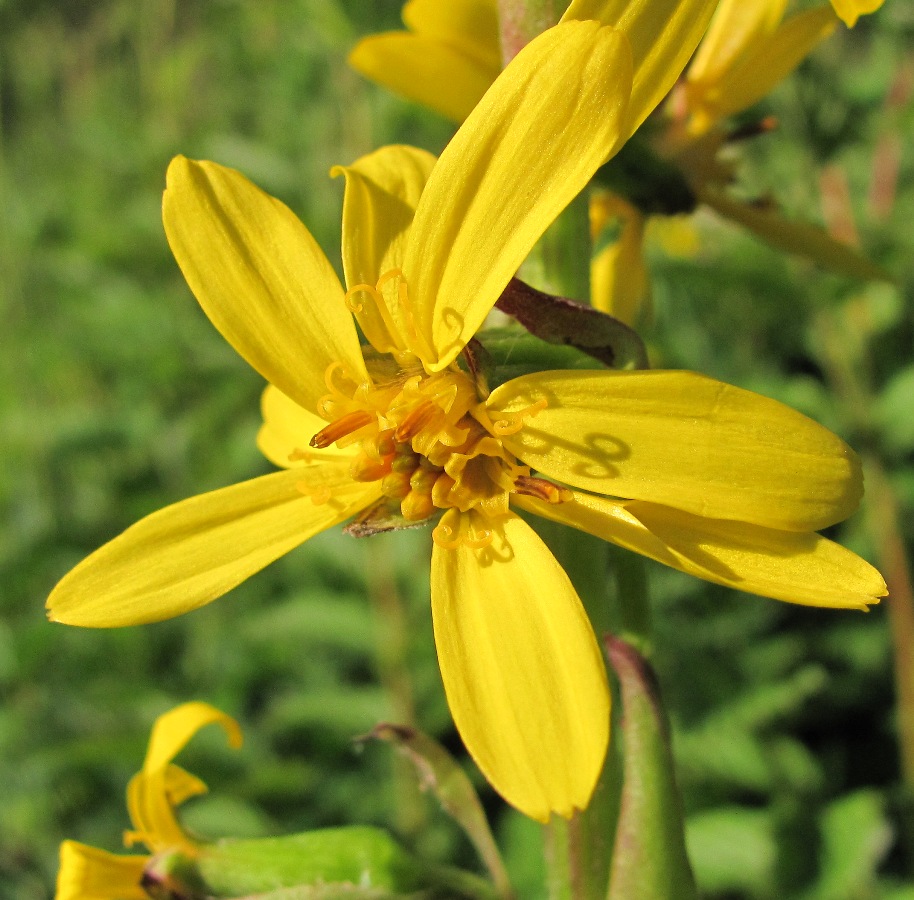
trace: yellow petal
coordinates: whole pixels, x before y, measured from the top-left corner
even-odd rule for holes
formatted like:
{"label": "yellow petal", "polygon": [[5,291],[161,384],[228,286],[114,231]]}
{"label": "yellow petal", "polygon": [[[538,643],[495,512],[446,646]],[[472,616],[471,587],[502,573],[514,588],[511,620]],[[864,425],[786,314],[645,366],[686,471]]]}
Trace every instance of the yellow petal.
{"label": "yellow petal", "polygon": [[354,379],[364,380],[365,372],[354,323],[345,305],[342,289],[333,269],[306,228],[285,205],[262,191],[238,173],[210,162],[195,162],[179,156],[169,166],[162,215],[169,244],[190,288],[211,321],[242,357],[270,382],[311,410],[326,391],[323,374],[331,363],[340,361]]}
{"label": "yellow petal", "polygon": [[49,619],[67,624],[94,627],[113,627],[158,621],[193,610],[213,600],[309,538],[356,513],[378,497],[377,485],[354,482],[348,476],[348,462],[340,461],[275,473],[185,500],[154,513],[134,525],[76,566],[55,588],[48,601]]}
{"label": "yellow petal", "polygon": [[727,195],[725,191],[705,186],[698,190],[698,198],[721,215],[740,224],[777,249],[808,258],[830,271],[853,278],[877,280],[890,280],[890,276],[856,249],[833,238],[823,229],[813,224],[788,220],[776,209],[762,208],[740,201]]}
{"label": "yellow petal", "polygon": [[425,106],[458,123],[468,116],[498,75],[499,67],[486,65],[434,37],[398,31],[365,37],[355,46],[348,57],[349,64],[360,73],[396,93]]}
{"label": "yellow petal", "polygon": [[867,562],[841,546],[818,535],[806,532],[789,532],[732,521],[706,519],[660,505],[638,501],[620,502],[574,491],[574,501],[553,505],[515,494],[511,501],[521,508],[584,531],[692,575],[750,593],[799,604],[824,607],[865,609],[887,593],[882,576]]}
{"label": "yellow petal", "polygon": [[436,356],[429,368],[437,371],[450,363],[474,334],[508,282],[545,229],[586,184],[596,169],[613,151],[621,133],[621,122],[630,89],[630,54],[623,35],[590,22],[570,22],[548,30],[524,48],[501,75],[446,148],[431,175],[416,212],[403,267],[419,329]]}
{"label": "yellow petal", "polygon": [[[740,60],[713,82],[689,82],[689,106],[700,123],[710,123],[747,109],[767,94],[805,59],[817,44],[832,33],[837,23],[831,7],[823,6],[791,17],[770,34],[756,40]],[[698,126],[692,126],[696,130],[703,130]]]}
{"label": "yellow petal", "polygon": [[178,706],[157,718],[152,730],[142,770],[146,775],[158,771],[163,772],[180,752],[200,730],[211,724],[219,724],[226,733],[230,746],[234,748],[240,747],[243,739],[240,727],[235,719],[211,705],[200,701],[192,701]]}
{"label": "yellow petal", "polygon": [[687,77],[689,82],[718,82],[731,67],[759,41],[764,39],[773,32],[782,19],[787,5],[787,0],[721,0],[708,29],[689,67]]}
{"label": "yellow petal", "polygon": [[568,372],[542,372],[515,379],[497,388],[488,400],[489,411],[517,413],[543,400],[548,404],[517,433],[503,438],[504,446],[532,468],[576,487],[606,495],[656,502],[709,518],[733,519],[793,531],[813,531],[844,519],[854,511],[863,492],[859,460],[850,448],[827,429],[777,401],[689,372]]}
{"label": "yellow petal", "polygon": [[150,856],[126,856],[113,854],[73,841],[66,840],[60,846],[60,868],[57,878],[55,900],[149,900],[149,895],[139,886],[144,870]]}
{"label": "yellow petal", "polygon": [[494,70],[496,76],[501,69],[501,57],[497,0],[408,0],[403,9],[403,20],[411,31],[436,38]]}
{"label": "yellow petal", "polygon": [[135,830],[128,835],[130,841],[142,840],[153,852],[176,848],[192,855],[196,850],[196,845],[185,834],[173,813],[178,798],[182,799],[205,790],[203,783],[171,763],[197,732],[211,724],[221,724],[227,735],[231,747],[241,747],[242,735],[238,723],[231,717],[212,706],[202,702],[189,702],[181,705],[159,717],[154,725],[142,770],[129,782],[127,793],[128,810]]}
{"label": "yellow petal", "polygon": [[[619,197],[610,195],[603,199],[606,205],[606,220],[604,227],[619,227],[619,236],[596,253],[591,262],[591,302],[593,306],[630,325],[634,323],[642,304],[650,293],[649,278],[643,252],[645,218],[636,208]],[[593,225],[593,206],[595,201],[591,200],[592,223]]]}
{"label": "yellow petal", "polygon": [[279,467],[285,468],[306,466],[323,461],[340,461],[352,458],[358,449],[356,444],[340,449],[335,446],[320,450],[309,447],[310,439],[327,425],[326,421],[300,406],[272,385],[268,385],[262,394],[261,407],[264,422],[257,436],[257,445],[266,458]]}
{"label": "yellow petal", "polygon": [[861,14],[866,14],[874,12],[882,6],[884,0],[832,0],[832,5],[840,18],[849,27],[853,27]]}
{"label": "yellow petal", "polygon": [[469,752],[492,785],[511,803],[532,818],[545,822],[552,811],[567,817],[587,805],[602,766],[608,739],[609,698],[604,665],[587,617],[567,576],[540,539],[521,519],[511,516],[485,524],[495,533],[492,544],[484,549],[433,547],[431,584],[434,631],[443,681],[454,720]]}
{"label": "yellow petal", "polygon": [[[397,269],[402,263],[407,235],[420,197],[436,160],[432,153],[406,146],[386,146],[360,159],[351,166],[338,166],[331,171],[331,175],[344,174],[346,179],[342,224],[343,228],[342,255],[347,286],[351,289],[357,285],[375,286],[381,277]],[[365,290],[354,296],[356,316],[367,338],[379,352],[408,349],[410,336],[409,322],[405,321],[397,301],[396,280],[391,280],[389,288],[382,288],[382,306]]]}
{"label": "yellow petal", "polygon": [[705,32],[718,0],[574,0],[561,20],[595,20],[622,31],[630,41],[633,60],[633,77],[631,99],[627,110],[626,138],[631,135],[672,88]]}

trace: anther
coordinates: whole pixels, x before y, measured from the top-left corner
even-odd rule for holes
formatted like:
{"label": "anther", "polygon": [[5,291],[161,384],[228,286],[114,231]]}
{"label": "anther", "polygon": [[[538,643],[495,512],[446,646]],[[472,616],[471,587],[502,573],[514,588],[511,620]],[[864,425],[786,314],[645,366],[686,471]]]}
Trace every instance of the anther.
{"label": "anther", "polygon": [[363,410],[358,410],[345,415],[328,425],[312,437],[309,443],[311,447],[318,449],[324,449],[344,437],[375,421],[375,416]]}
{"label": "anther", "polygon": [[574,497],[572,491],[541,478],[528,476],[519,476],[514,483],[516,493],[531,496],[551,504],[558,504],[571,501]]}
{"label": "anther", "polygon": [[293,452],[287,455],[290,462],[302,462],[307,463],[312,462],[314,458],[314,454],[310,452],[296,447]]}
{"label": "anther", "polygon": [[396,429],[395,436],[398,441],[404,442],[409,440],[422,430],[441,409],[431,401],[426,401],[413,409]]}
{"label": "anther", "polygon": [[519,432],[524,426],[526,419],[534,417],[549,405],[545,398],[541,398],[533,404],[515,413],[506,414],[501,418],[493,420],[492,427],[493,433],[498,436],[507,436]]}
{"label": "anther", "polygon": [[380,480],[390,472],[392,459],[388,457],[380,460],[374,459],[367,454],[363,452],[357,455],[350,466],[350,475],[354,480],[368,482]]}

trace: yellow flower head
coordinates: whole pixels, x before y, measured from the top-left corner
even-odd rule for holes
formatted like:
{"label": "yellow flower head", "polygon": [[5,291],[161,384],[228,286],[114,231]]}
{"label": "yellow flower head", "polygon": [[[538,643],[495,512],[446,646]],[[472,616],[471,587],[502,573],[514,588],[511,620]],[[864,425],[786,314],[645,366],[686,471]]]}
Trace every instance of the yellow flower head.
{"label": "yellow flower head", "polygon": [[[347,290],[309,233],[288,208],[230,169],[178,157],[169,168],[163,216],[170,245],[200,305],[229,342],[267,381],[260,449],[286,470],[179,503],[144,519],[83,562],[60,583],[48,601],[52,620],[103,628],[157,620],[199,608],[313,535],[379,505],[417,523],[441,515],[432,532],[431,603],[440,666],[450,709],[468,749],[487,777],[509,802],[539,821],[586,806],[602,766],[608,739],[609,702],[604,665],[589,622],[567,575],[514,507],[558,520],[707,579],[794,602],[862,609],[885,591],[881,578],[864,561],[812,532],[849,516],[862,493],[859,465],[852,451],[831,433],[781,404],[697,375],[678,372],[542,372],[508,381],[488,395],[455,361],[543,231],[612,153],[625,130],[631,81],[627,40],[616,30],[574,20],[551,29],[517,55],[438,159],[410,147],[385,147],[344,168],[343,259]],[[360,347],[354,317],[372,346]]]}
{"label": "yellow flower head", "polygon": [[196,855],[199,847],[182,829],[175,816],[174,809],[190,797],[205,793],[206,784],[171,762],[198,731],[209,724],[218,723],[224,727],[232,747],[239,747],[243,739],[236,720],[203,702],[191,702],[182,705],[159,717],[154,725],[143,767],[130,781],[127,792],[127,805],[133,829],[125,833],[125,845],[132,846],[138,842],[144,843],[151,853],[146,855],[116,855],[70,840],[62,843],[55,900],[148,900],[149,895],[144,888],[147,876],[146,868],[154,854],[176,850],[188,858]]}

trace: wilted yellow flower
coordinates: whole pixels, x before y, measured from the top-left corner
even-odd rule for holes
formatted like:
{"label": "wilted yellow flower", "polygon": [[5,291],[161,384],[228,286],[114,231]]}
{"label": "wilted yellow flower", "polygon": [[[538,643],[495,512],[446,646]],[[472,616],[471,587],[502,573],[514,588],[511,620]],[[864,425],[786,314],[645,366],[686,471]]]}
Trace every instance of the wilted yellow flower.
{"label": "wilted yellow flower", "polygon": [[[204,605],[313,535],[356,514],[396,511],[410,522],[434,521],[431,580],[432,614],[443,682],[456,725],[479,767],[506,799],[537,820],[585,807],[602,766],[608,738],[609,702],[604,664],[585,612],[565,572],[512,506],[561,521],[701,577],[794,602],[863,609],[885,590],[880,575],[856,556],[811,532],[849,516],[862,493],[859,465],[852,451],[830,432],[779,403],[697,375],[679,372],[540,372],[485,390],[456,361],[540,235],[616,147],[624,128],[630,69],[625,37],[594,22],[568,22],[534,40],[501,75],[437,161],[426,152],[406,147],[385,147],[344,168],[343,251],[346,291],[310,234],[288,208],[230,169],[178,157],[169,169],[163,216],[170,245],[200,305],[230,343],[267,381],[259,446],[283,471],[184,501],[147,517],[81,563],[57,586],[48,603],[52,620],[103,628],[159,620]],[[360,347],[353,316],[372,346]]]}
{"label": "wilted yellow flower", "polygon": [[[234,719],[205,703],[191,702],[182,705],[159,717],[154,725],[143,767],[130,781],[127,792],[127,805],[133,829],[125,833],[125,845],[132,846],[141,841],[152,854],[175,850],[192,859],[198,852],[197,844],[183,831],[175,816],[174,809],[189,798],[207,792],[206,784],[171,762],[196,733],[208,724],[217,723],[224,727],[232,747],[240,747],[242,740],[240,729]],[[61,844],[59,869],[55,900],[148,900],[150,895],[143,887],[150,855],[117,855],[70,840]]]}

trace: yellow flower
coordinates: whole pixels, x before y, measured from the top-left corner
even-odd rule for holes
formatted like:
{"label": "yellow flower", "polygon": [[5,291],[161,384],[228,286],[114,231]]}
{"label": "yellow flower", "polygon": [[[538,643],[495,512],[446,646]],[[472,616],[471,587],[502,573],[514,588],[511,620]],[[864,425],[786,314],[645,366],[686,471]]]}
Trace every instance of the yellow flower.
{"label": "yellow flower", "polygon": [[[633,99],[625,136],[631,135],[668,93],[701,39],[683,90],[674,93],[675,115],[688,117],[688,129],[671,128],[657,137],[658,151],[680,167],[699,200],[783,251],[805,256],[838,273],[861,278],[882,278],[885,274],[855,250],[835,240],[818,226],[788,220],[775,208],[736,200],[728,191],[733,169],[719,162],[718,153],[727,136],[718,126],[725,117],[741,112],[764,97],[834,30],[837,20],[831,6],[822,6],[784,19],[787,0],[723,0],[708,28],[717,0],[573,0],[561,20],[595,20],[623,31],[631,42],[634,62]],[[367,77],[458,122],[463,120],[480,100],[500,69],[497,0],[409,0],[402,10],[407,29],[362,38],[350,54],[350,64]],[[650,295],[650,282],[642,246],[647,216],[620,198],[611,202],[596,197],[591,219],[616,220],[619,240],[606,242],[595,255],[591,271],[592,301],[597,308],[631,324]],[[882,0],[833,0],[834,11],[851,27],[859,15],[877,10]]]}
{"label": "yellow flower", "polygon": [[[408,0],[401,13],[408,30],[389,32],[363,38],[352,51],[348,60],[355,69],[375,81],[460,123],[477,105],[501,69],[497,0]],[[572,0],[560,22],[593,20],[623,32],[631,45],[634,68],[631,101],[625,137],[629,136],[670,90],[695,49],[717,5],[717,0]]]}
{"label": "yellow flower", "polygon": [[[242,739],[239,727],[233,719],[208,704],[192,701],[182,705],[159,717],[154,725],[143,767],[130,781],[127,792],[127,806],[134,830],[125,833],[125,845],[130,846],[141,841],[152,854],[173,850],[192,858],[198,853],[198,845],[181,829],[173,810],[187,799],[205,792],[207,786],[201,781],[171,762],[198,731],[209,724],[217,723],[224,727],[232,747],[240,747]],[[143,888],[145,870],[152,857],[148,855],[115,855],[68,839],[61,844],[59,869],[55,900],[148,900],[150,895]]]}
{"label": "yellow flower", "polygon": [[[543,372],[508,381],[490,394],[455,362],[543,231],[612,153],[625,127],[629,59],[625,37],[594,22],[568,22],[535,39],[506,69],[436,162],[428,153],[408,147],[385,147],[347,167],[342,229],[346,291],[312,237],[289,209],[233,171],[208,162],[172,161],[164,201],[165,227],[172,250],[202,308],[229,342],[267,380],[259,445],[267,457],[287,470],[199,496],[154,513],[96,552],[65,577],[48,600],[52,620],[103,628],[152,621],[199,608],[313,535],[354,515],[394,509],[411,522],[441,518],[432,532],[431,604],[440,667],[450,708],[468,750],[497,791],[523,812],[544,822],[552,811],[567,816],[587,804],[602,766],[608,739],[609,702],[604,665],[587,617],[569,579],[540,539],[512,507],[562,521],[709,580],[800,603],[862,609],[885,591],[879,574],[851,553],[812,532],[849,516],[861,497],[860,467],[852,451],[830,432],[779,403],[693,374],[678,372]],[[372,346],[360,347],[352,314]]]}

